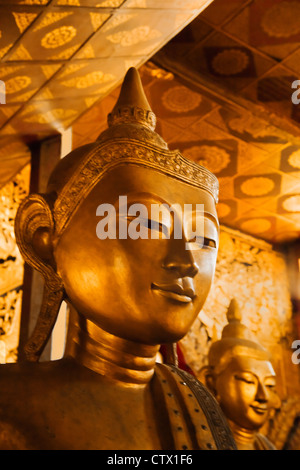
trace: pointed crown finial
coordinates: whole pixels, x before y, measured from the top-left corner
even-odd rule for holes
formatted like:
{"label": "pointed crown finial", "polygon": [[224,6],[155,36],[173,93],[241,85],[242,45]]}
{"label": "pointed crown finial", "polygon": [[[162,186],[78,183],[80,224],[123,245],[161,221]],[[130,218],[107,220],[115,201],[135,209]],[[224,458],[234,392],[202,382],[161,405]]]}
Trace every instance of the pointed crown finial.
{"label": "pointed crown finial", "polygon": [[229,337],[239,339],[237,338],[244,339],[253,340],[252,334],[248,328],[241,322],[242,317],[237,301],[233,298],[230,302],[227,312],[227,316],[228,324],[224,328],[222,334],[222,338]]}
{"label": "pointed crown finial", "polygon": [[234,357],[242,356],[253,357],[262,360],[270,360],[270,354],[257,340],[249,328],[241,322],[242,316],[237,301],[233,298],[230,302],[227,312],[227,318],[228,322],[223,329],[221,339],[213,343],[210,348],[208,356],[210,366],[214,368],[218,374],[220,372],[225,368],[227,363]]}
{"label": "pointed crown finial", "polygon": [[138,71],[132,66],[127,72],[122,85],[119,97],[115,106],[112,111],[108,116],[108,123],[109,127],[116,124],[129,123],[134,123],[139,124],[154,130],[156,125],[156,117],[151,108],[145,94]]}

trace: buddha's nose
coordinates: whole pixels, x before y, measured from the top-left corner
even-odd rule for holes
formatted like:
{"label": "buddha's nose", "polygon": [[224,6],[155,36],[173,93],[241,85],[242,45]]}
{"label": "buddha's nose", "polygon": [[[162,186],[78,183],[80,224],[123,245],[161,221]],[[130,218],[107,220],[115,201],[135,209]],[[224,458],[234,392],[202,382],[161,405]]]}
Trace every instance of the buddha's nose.
{"label": "buddha's nose", "polygon": [[195,261],[192,251],[187,248],[186,240],[184,238],[179,240],[172,240],[168,253],[164,260],[162,265],[164,269],[171,270],[175,272],[178,277],[195,277],[199,270],[199,268]]}
{"label": "buddha's nose", "polygon": [[261,403],[264,403],[268,401],[267,398],[267,391],[264,385],[259,381],[258,383],[256,396],[256,400]]}

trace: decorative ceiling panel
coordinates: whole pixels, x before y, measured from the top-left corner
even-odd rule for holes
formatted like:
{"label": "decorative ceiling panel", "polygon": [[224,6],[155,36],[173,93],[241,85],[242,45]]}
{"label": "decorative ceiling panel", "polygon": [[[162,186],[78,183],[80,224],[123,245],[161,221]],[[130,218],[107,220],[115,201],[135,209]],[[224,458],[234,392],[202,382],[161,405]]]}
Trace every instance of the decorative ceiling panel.
{"label": "decorative ceiling panel", "polygon": [[192,11],[178,10],[170,10],[163,16],[160,9],[151,10],[151,14],[145,15],[145,9],[125,9],[117,11],[95,35],[83,47],[75,57],[80,59],[85,58],[99,58],[110,57],[147,56],[157,50],[161,45],[161,41],[167,31],[177,30],[179,25],[187,23],[192,18]]}
{"label": "decorative ceiling panel", "polygon": [[98,99],[107,94],[107,92],[116,87],[120,80],[119,77],[124,75],[128,68],[141,60],[134,60],[130,57],[125,57],[123,61],[118,58],[113,58],[99,59],[91,61],[85,60],[78,61],[67,64],[59,71],[54,80],[50,80],[46,87],[40,90],[32,101],[37,101],[45,99],[49,100],[65,98],[67,95],[67,99],[74,98],[86,98],[88,104],[90,96]]}
{"label": "decorative ceiling panel", "polygon": [[110,16],[109,11],[105,10],[100,13],[88,11],[87,9],[69,9],[66,11],[59,9],[57,11],[43,12],[31,28],[27,29],[22,37],[22,40],[12,47],[6,57],[7,61],[28,61],[33,60],[38,61],[67,60],[71,58],[81,47],[101,26]]}
{"label": "decorative ceiling panel", "polygon": [[[26,104],[48,81],[61,66],[57,64],[49,66],[45,65],[25,64],[13,66],[7,66],[0,63],[0,75],[5,84],[6,92],[6,100],[7,106],[18,104]],[[5,110],[6,106],[1,105],[0,110]]]}
{"label": "decorative ceiling panel", "polygon": [[[153,0],[13,0],[9,2],[0,0],[0,78],[6,85],[6,104],[2,104],[3,99],[1,94],[0,115],[0,143],[8,138],[20,144],[24,150],[24,144],[36,139],[45,137],[67,128],[98,100],[104,97],[119,84],[130,66],[140,66],[170,39],[199,14],[212,0],[168,0],[161,2]],[[4,168],[0,173],[0,185],[4,184],[11,175],[14,162],[16,173],[21,168],[17,166],[20,159],[11,154],[12,163],[8,164],[8,159],[2,160]],[[29,153],[25,150],[26,160]]]}
{"label": "decorative ceiling panel", "polygon": [[192,68],[202,74],[206,75],[211,79],[219,81],[223,81],[225,87],[227,87],[237,92],[244,88],[249,84],[264,74],[274,66],[275,62],[271,59],[264,57],[242,44],[222,33],[217,32],[211,35],[200,44],[187,54],[185,60]]}
{"label": "decorative ceiling panel", "polygon": [[251,46],[268,55],[277,59],[283,59],[300,45],[300,26],[299,22],[300,10],[300,2],[293,0],[289,1],[285,0],[274,1],[266,0],[257,0],[249,3],[241,12],[225,25],[224,30]]}
{"label": "decorative ceiling panel", "polygon": [[0,58],[3,58],[11,49],[21,36],[22,34],[38,16],[41,12],[41,10],[37,8],[29,9],[25,7],[21,8],[8,7],[0,6],[0,16],[1,20],[0,37]]}
{"label": "decorative ceiling panel", "polygon": [[[210,101],[211,109],[207,114],[199,113],[199,119],[195,119],[184,129],[180,131],[181,125],[175,118],[159,125],[167,133],[171,148],[178,146],[189,157],[205,164],[216,174],[220,182],[220,203],[218,207],[219,216],[222,223],[275,243],[289,242],[300,237],[300,106],[292,103],[292,82],[300,78],[300,28],[299,24],[300,2],[293,0],[254,0],[250,1],[236,0],[215,0],[205,11],[174,38],[152,58],[153,63],[176,76],[179,82]],[[184,122],[184,111],[177,119]]]}
{"label": "decorative ceiling panel", "polygon": [[[291,0],[216,0],[197,17],[206,2],[191,0],[167,0],[161,3],[154,0],[27,0],[6,2],[0,0],[0,8],[5,15],[0,17],[0,48],[3,52],[0,64],[0,78],[8,84],[7,105],[0,105],[0,138],[5,144],[0,153],[0,161],[16,152],[16,160],[26,158],[24,141],[49,135],[72,125],[74,148],[92,141],[106,128],[106,117],[116,103],[119,83],[131,64],[139,68],[149,101],[158,118],[157,130],[169,144],[170,149],[178,148],[189,158],[205,165],[215,173],[220,182],[220,200],[218,211],[221,223],[274,243],[286,243],[300,237],[300,107],[291,102],[291,81],[300,78],[300,30],[299,25],[300,1]],[[6,177],[11,174],[12,162],[7,167]],[[6,175],[0,173],[0,184]]]}

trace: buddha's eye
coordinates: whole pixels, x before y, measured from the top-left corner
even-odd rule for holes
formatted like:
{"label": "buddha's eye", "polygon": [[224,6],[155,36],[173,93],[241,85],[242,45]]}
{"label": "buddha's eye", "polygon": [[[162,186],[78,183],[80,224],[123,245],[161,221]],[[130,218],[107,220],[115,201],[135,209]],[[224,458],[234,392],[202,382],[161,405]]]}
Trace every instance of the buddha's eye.
{"label": "buddha's eye", "polygon": [[270,384],[265,384],[266,387],[271,390],[274,390],[276,386],[276,384],[274,384],[268,383]]}
{"label": "buddha's eye", "polygon": [[157,232],[163,236],[160,238],[169,238],[169,231],[167,226],[161,223],[151,219],[147,219],[146,221],[145,219],[145,225],[149,230]]}
{"label": "buddha's eye", "polygon": [[234,375],[235,380],[241,381],[248,384],[255,384],[256,382],[252,378],[236,374],[235,377]]}
{"label": "buddha's eye", "polygon": [[204,249],[212,248],[216,248],[216,241],[213,239],[205,237],[199,237],[195,236],[195,237],[189,240],[189,243],[195,243],[202,247]]}
{"label": "buddha's eye", "polygon": [[138,225],[147,229],[153,233],[155,233],[155,236],[151,236],[147,238],[164,239],[169,238],[169,230],[167,226],[163,224],[152,219],[129,217],[131,216],[127,217],[128,222],[132,223],[132,222],[137,224]]}

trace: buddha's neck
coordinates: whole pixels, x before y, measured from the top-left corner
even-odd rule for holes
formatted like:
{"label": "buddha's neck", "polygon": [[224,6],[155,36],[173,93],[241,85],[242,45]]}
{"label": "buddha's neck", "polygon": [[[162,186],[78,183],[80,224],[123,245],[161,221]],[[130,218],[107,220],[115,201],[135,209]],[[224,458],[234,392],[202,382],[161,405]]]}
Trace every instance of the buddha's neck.
{"label": "buddha's neck", "polygon": [[144,387],[150,380],[154,372],[156,357],[159,346],[154,346],[146,345],[126,340],[108,333],[92,322],[78,315],[77,318],[71,317],[69,324],[69,328],[65,355],[73,357],[76,361],[91,370],[114,381],[123,386],[138,387]]}
{"label": "buddha's neck", "polygon": [[254,449],[254,443],[256,435],[256,431],[254,430],[250,430],[243,428],[235,423],[229,420],[228,420],[238,448],[240,450]]}

